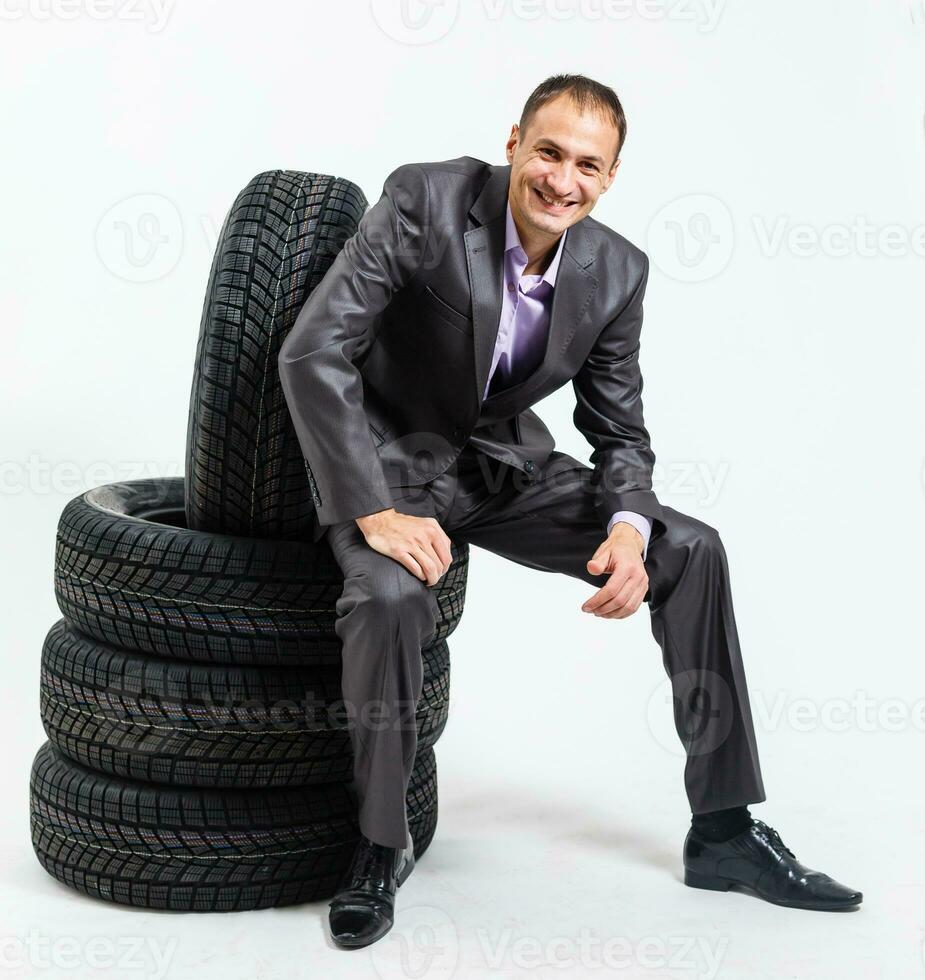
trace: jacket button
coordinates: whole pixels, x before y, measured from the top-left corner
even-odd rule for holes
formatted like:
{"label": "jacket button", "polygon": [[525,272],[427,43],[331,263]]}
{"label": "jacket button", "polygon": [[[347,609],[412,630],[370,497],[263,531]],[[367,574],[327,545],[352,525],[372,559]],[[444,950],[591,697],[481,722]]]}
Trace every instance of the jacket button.
{"label": "jacket button", "polygon": [[457,437],[461,435],[462,431],[462,429],[458,426],[457,426],[453,428],[453,433],[454,437]]}
{"label": "jacket button", "polygon": [[535,465],[532,460],[526,460],[524,464],[524,468],[526,472],[531,473],[534,471]]}

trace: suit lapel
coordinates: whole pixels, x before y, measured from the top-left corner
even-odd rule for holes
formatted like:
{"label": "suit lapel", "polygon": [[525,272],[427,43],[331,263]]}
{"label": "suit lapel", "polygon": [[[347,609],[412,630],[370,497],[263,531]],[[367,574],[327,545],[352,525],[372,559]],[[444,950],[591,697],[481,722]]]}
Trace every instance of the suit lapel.
{"label": "suit lapel", "polygon": [[[477,399],[481,405],[497,337],[502,306],[505,218],[511,166],[495,167],[469,211],[477,225],[464,234],[472,305]],[[568,229],[554,288],[547,341],[542,362],[532,374],[522,381],[491,396],[484,404],[503,408],[508,402],[519,401],[544,382],[553,371],[571,342],[597,287],[597,280],[588,269],[594,258],[582,219]]]}

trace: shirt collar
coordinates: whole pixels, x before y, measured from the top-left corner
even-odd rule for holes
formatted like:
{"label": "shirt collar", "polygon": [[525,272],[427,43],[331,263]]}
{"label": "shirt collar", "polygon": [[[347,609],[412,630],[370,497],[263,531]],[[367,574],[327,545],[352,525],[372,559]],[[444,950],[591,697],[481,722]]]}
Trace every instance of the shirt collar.
{"label": "shirt collar", "polygon": [[[510,201],[507,201],[506,212],[505,253],[514,248],[520,248],[525,259],[525,257],[511,210]],[[554,288],[561,255],[568,229],[566,229],[560,237],[557,249],[540,281],[546,281]]]}

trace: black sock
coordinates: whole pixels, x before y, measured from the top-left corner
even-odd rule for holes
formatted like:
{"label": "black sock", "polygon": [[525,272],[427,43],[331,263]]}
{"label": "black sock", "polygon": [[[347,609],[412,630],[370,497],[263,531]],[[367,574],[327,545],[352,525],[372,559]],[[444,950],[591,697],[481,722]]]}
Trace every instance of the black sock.
{"label": "black sock", "polygon": [[751,819],[750,811],[746,805],[697,814],[692,814],[691,824],[695,830],[702,838],[712,841],[724,841],[736,835],[749,826]]}

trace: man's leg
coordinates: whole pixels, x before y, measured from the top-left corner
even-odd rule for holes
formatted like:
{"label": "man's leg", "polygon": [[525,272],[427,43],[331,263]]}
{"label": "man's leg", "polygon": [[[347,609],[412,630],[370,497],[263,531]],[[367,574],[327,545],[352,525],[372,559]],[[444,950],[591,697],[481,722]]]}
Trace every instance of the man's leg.
{"label": "man's leg", "polygon": [[420,698],[423,682],[422,648],[435,630],[439,612],[434,591],[397,561],[371,548],[354,520],[329,526],[324,536],[344,574],[344,588],[336,604],[335,630],[342,643],[342,687],[354,756],[353,786],[359,798],[359,827],[362,834],[377,844],[401,848],[410,844],[405,801],[416,750],[415,706]]}
{"label": "man's leg", "polygon": [[[665,506],[665,533],[652,532],[646,563],[650,589],[647,594],[652,632],[662,651],[663,665],[672,683],[675,727],[686,751],[685,786],[692,813],[705,813],[766,800],[733,609],[725,551],[716,530],[706,523]],[[586,563],[607,535],[593,506],[589,466],[546,474],[549,465],[539,468],[537,483],[527,484],[521,472],[479,454],[466,453],[459,488],[443,526],[450,537],[485,549],[532,568],[564,573],[601,588],[610,576],[589,574]]]}

